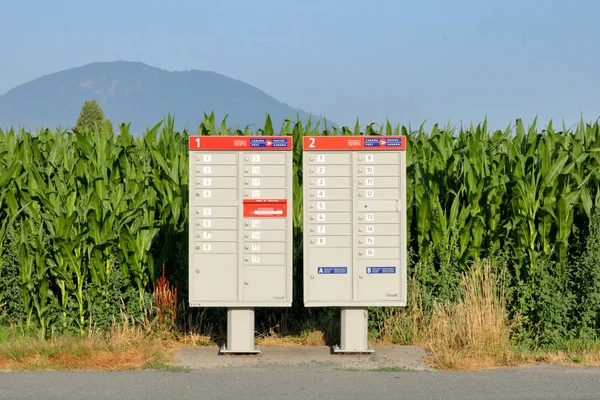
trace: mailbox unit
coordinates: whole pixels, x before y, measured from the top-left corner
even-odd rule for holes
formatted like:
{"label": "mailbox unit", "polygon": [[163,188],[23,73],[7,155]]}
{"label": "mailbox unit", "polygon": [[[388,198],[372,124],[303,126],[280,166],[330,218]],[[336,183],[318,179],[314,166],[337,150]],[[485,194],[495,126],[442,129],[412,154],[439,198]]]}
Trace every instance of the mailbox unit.
{"label": "mailbox unit", "polygon": [[342,306],[342,324],[341,347],[335,351],[367,352],[367,310],[367,306],[406,306],[406,284],[406,138],[402,136],[312,136],[304,138],[303,147],[304,287],[304,304],[309,307]]}
{"label": "mailbox unit", "polygon": [[258,353],[254,345],[254,307],[289,307],[292,303],[292,138],[288,136],[192,136],[189,140],[189,304],[193,307],[228,307],[227,344],[221,351],[235,353]]}

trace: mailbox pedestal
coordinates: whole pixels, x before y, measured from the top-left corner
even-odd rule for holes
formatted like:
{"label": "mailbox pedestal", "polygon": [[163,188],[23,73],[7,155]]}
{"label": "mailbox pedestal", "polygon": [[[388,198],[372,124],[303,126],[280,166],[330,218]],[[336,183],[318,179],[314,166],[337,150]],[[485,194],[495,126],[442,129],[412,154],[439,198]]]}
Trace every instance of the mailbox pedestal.
{"label": "mailbox pedestal", "polygon": [[333,348],[336,353],[373,352],[368,347],[368,306],[406,306],[406,138],[402,136],[306,136],[303,141],[304,291],[304,304],[308,307],[341,307],[341,346]]}
{"label": "mailbox pedestal", "polygon": [[288,136],[190,136],[189,143],[189,302],[191,307],[227,307],[227,344],[221,349],[221,353],[259,353],[254,344],[254,307],[290,307],[292,303],[292,199],[292,138]]}
{"label": "mailbox pedestal", "polygon": [[221,348],[220,352],[223,353],[244,354],[261,353],[254,345],[254,308],[228,308],[227,313],[227,344]]}
{"label": "mailbox pedestal", "polygon": [[369,348],[368,343],[368,309],[364,307],[358,307],[356,308],[341,308],[341,347],[337,346],[334,347],[334,353],[369,353],[375,351]]}

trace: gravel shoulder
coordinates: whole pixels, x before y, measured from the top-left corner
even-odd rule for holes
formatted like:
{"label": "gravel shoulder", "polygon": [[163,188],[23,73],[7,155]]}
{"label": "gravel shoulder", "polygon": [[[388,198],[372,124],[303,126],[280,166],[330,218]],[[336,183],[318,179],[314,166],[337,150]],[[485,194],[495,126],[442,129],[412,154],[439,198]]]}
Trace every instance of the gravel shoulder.
{"label": "gravel shoulder", "polygon": [[264,366],[319,366],[350,370],[403,369],[419,371],[430,370],[424,359],[428,354],[425,349],[415,346],[386,346],[376,347],[374,353],[360,354],[333,354],[328,346],[269,346],[260,349],[262,353],[255,355],[241,355],[219,354],[219,347],[197,347],[181,348],[175,353],[172,365],[179,367],[202,370],[220,368]]}

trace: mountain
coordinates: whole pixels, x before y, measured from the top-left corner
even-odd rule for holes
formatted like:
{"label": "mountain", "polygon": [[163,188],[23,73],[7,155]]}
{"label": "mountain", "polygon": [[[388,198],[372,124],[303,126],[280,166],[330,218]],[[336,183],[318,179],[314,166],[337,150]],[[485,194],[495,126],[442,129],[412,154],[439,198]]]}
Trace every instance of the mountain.
{"label": "mountain", "polygon": [[94,63],[43,76],[14,88],[0,97],[0,126],[22,126],[29,129],[60,126],[64,128],[74,126],[82,106],[86,100],[96,100],[113,124],[130,123],[133,132],[139,133],[161,121],[170,113],[174,116],[177,129],[187,127],[190,132],[196,131],[205,113],[209,114],[214,111],[217,122],[228,114],[227,124],[234,127],[252,125],[253,130],[263,126],[266,112],[270,114],[275,132],[279,130],[284,120],[291,117],[294,122],[297,114],[305,122],[309,114],[279,101],[253,86],[217,73],[197,70],[181,71],[167,71],[137,62],[118,61]]}

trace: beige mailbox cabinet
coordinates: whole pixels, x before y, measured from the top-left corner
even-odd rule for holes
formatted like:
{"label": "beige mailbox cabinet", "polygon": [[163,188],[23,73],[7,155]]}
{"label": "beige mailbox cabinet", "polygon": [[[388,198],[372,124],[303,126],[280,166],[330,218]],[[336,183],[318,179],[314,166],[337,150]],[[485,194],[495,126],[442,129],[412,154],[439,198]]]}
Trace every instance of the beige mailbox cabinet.
{"label": "beige mailbox cabinet", "polygon": [[[368,306],[406,306],[406,180],[405,176],[406,160],[406,137],[400,136],[354,137],[350,136],[314,136],[303,138],[304,270],[304,305],[309,306],[342,306],[342,324],[354,314],[360,326],[351,328],[362,335],[363,321]],[[361,343],[349,347],[347,351],[360,351],[367,347],[361,337]],[[342,348],[345,342],[345,332],[342,326]]]}
{"label": "beige mailbox cabinet", "polygon": [[290,136],[228,137],[192,136],[189,142],[189,208],[190,212],[189,247],[189,304],[194,307],[228,307],[228,343],[223,352],[256,352],[253,342],[254,334],[253,307],[290,307],[292,302],[292,140]]}

